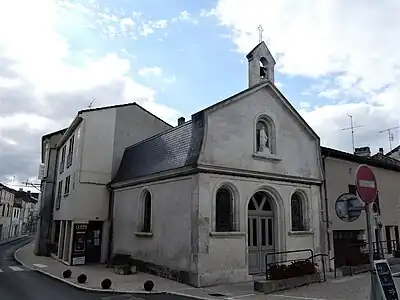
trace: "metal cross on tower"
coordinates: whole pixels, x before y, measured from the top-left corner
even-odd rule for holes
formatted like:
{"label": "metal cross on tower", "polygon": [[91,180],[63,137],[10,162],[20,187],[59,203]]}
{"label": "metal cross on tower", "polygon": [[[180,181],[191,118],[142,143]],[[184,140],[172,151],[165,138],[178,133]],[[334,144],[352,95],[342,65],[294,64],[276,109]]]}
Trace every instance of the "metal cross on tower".
{"label": "metal cross on tower", "polygon": [[259,36],[259,42],[260,44],[263,40],[263,31],[264,31],[261,25],[258,26]]}

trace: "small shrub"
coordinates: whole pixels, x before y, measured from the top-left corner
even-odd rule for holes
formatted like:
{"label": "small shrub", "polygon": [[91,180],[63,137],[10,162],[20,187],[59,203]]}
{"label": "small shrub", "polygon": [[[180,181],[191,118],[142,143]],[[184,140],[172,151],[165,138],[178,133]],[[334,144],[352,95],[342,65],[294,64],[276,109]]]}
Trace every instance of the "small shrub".
{"label": "small shrub", "polygon": [[154,282],[150,280],[147,280],[144,284],[144,289],[147,291],[152,291],[154,287]]}
{"label": "small shrub", "polygon": [[131,266],[133,262],[132,263],[132,259],[130,255],[120,254],[115,254],[113,257],[111,262],[112,266],[128,265]]}
{"label": "small shrub", "polygon": [[309,260],[301,260],[290,263],[290,265],[283,265],[285,264],[278,265],[278,264],[270,266],[269,271],[271,281],[272,280],[278,280],[296,277],[308,275],[317,273],[316,264]]}
{"label": "small shrub", "polygon": [[111,287],[112,283],[110,279],[107,278],[105,279],[101,282],[101,287],[104,289],[109,289]]}
{"label": "small shrub", "polygon": [[70,278],[72,274],[72,271],[68,269],[64,271],[63,272],[63,278]]}
{"label": "small shrub", "polygon": [[77,279],[78,283],[82,284],[86,282],[87,280],[87,276],[84,274],[82,274],[78,276]]}

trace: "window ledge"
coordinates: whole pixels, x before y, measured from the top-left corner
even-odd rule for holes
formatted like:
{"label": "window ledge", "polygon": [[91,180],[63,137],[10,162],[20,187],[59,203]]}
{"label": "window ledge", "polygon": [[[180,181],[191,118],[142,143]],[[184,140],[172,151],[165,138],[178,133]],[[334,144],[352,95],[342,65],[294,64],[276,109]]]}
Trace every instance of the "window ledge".
{"label": "window ledge", "polygon": [[254,153],[252,155],[254,159],[262,160],[267,161],[281,161],[282,159],[283,158],[276,156],[278,155],[272,154]]}
{"label": "window ledge", "polygon": [[312,230],[304,230],[302,231],[289,231],[289,235],[296,236],[312,235],[314,234]]}
{"label": "window ledge", "polygon": [[135,232],[135,235],[139,237],[152,237],[153,235],[153,233],[151,232]]}
{"label": "window ledge", "polygon": [[218,238],[231,238],[244,236],[247,234],[244,232],[216,232],[214,231],[209,233],[210,235],[210,236]]}

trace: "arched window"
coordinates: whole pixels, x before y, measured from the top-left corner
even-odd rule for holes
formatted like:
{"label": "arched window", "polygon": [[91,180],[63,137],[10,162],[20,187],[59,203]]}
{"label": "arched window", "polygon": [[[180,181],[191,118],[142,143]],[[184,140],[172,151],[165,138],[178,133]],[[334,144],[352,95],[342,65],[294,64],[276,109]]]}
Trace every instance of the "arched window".
{"label": "arched window", "polygon": [[306,205],[305,201],[301,195],[297,192],[292,195],[291,200],[291,213],[292,231],[303,231],[307,230],[306,218],[306,210],[305,212]]}
{"label": "arched window", "polygon": [[228,187],[222,187],[217,190],[216,196],[216,209],[215,230],[218,232],[229,232],[234,231],[234,217],[233,200],[232,193]]}
{"label": "arched window", "polygon": [[268,62],[266,58],[265,57],[261,57],[260,62],[260,77],[263,79],[269,79],[268,72]]}
{"label": "arched window", "polygon": [[151,195],[149,191],[145,191],[143,195],[142,202],[142,221],[141,232],[151,233],[151,218],[152,210]]}
{"label": "arched window", "polygon": [[258,118],[256,123],[255,134],[255,148],[257,154],[263,154],[267,155],[276,153],[276,148],[275,143],[276,139],[275,134],[275,127],[273,122],[270,118],[266,116],[261,116],[263,117]]}

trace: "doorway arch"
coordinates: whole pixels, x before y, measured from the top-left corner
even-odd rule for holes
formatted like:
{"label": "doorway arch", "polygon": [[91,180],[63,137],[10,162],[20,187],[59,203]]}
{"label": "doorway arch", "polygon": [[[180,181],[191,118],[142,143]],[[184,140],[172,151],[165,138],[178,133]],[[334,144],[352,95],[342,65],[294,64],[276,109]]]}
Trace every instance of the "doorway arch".
{"label": "doorway arch", "polygon": [[249,274],[253,275],[263,273],[265,272],[265,255],[268,253],[274,252],[276,239],[275,232],[274,207],[275,205],[273,197],[268,193],[264,191],[258,191],[250,198],[247,209],[248,213],[247,235],[248,257],[248,262]]}

